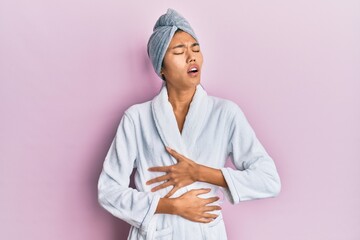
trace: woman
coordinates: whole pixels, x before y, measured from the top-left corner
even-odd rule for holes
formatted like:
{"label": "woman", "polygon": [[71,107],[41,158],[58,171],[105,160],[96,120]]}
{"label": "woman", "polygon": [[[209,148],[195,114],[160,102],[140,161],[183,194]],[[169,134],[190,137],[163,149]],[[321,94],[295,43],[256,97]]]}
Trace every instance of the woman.
{"label": "woman", "polygon": [[[182,16],[172,9],[168,9],[167,13],[161,16],[156,22],[153,33],[148,42],[148,53],[155,71],[164,81],[159,94],[153,100],[132,106],[125,111],[104,162],[98,185],[99,201],[102,206],[115,216],[129,223],[131,227],[128,239],[227,239],[217,190],[220,188],[232,205],[247,200],[278,196],[281,187],[280,180],[274,163],[259,141],[240,108],[232,101],[207,95],[200,82],[201,70],[203,58],[197,38],[189,23]],[[136,168],[135,179],[136,190],[129,187],[129,178],[134,167]],[[227,156],[230,156],[236,169],[224,167]]]}

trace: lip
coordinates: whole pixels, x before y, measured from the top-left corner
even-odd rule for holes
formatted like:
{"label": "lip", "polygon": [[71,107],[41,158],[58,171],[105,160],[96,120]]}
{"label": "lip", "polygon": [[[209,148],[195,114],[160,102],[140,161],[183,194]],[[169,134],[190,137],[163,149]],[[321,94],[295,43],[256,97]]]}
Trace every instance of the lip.
{"label": "lip", "polygon": [[[191,78],[196,77],[197,77],[200,72],[200,70],[199,65],[195,64],[191,64],[188,69],[187,72],[187,73]],[[197,70],[197,72],[191,72],[189,71],[193,68],[196,68]]]}
{"label": "lip", "polygon": [[195,64],[192,64],[192,66],[191,64],[187,70],[187,73],[190,74],[195,74],[189,71],[191,70],[191,69],[195,67],[197,70],[198,71],[194,73],[198,73],[200,70],[199,65]]}

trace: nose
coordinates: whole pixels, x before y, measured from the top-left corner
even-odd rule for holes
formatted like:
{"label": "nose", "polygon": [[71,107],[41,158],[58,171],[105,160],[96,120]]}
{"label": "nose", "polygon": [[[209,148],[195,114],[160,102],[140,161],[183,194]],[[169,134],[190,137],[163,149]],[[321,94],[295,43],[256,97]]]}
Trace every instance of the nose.
{"label": "nose", "polygon": [[188,63],[192,62],[196,62],[195,54],[190,50],[188,52],[188,60],[187,58]]}

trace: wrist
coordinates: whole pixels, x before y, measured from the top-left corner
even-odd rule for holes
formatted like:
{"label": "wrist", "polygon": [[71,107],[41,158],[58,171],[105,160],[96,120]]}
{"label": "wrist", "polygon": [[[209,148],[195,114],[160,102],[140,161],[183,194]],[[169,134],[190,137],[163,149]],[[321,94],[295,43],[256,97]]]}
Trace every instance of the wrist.
{"label": "wrist", "polygon": [[198,164],[197,173],[197,181],[204,182],[206,182],[206,167],[202,165]]}
{"label": "wrist", "polygon": [[170,214],[179,215],[178,212],[179,207],[178,202],[179,204],[179,199],[177,198],[169,198],[172,199],[172,213]]}
{"label": "wrist", "polygon": [[160,198],[156,211],[156,213],[174,214],[176,214],[177,210],[177,203],[175,198]]}
{"label": "wrist", "polygon": [[223,175],[221,169],[217,169],[202,165],[200,165],[198,172],[198,181],[205,182],[219,186],[223,187],[227,187],[227,184]]}

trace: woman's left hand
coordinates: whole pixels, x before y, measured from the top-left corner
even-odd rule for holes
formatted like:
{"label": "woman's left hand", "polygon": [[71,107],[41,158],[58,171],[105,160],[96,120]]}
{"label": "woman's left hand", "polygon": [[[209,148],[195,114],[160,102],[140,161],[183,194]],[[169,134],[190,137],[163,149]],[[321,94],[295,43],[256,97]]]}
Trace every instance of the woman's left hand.
{"label": "woman's left hand", "polygon": [[170,155],[172,155],[179,163],[169,166],[155,167],[148,168],[149,171],[160,172],[164,172],[168,173],[159,177],[154,178],[146,182],[147,186],[148,185],[158,182],[167,181],[151,189],[152,192],[154,192],[172,185],[174,186],[172,189],[165,197],[169,197],[175,193],[179,188],[189,185],[194,182],[198,180],[198,171],[200,165],[182,155],[178,153],[174,150],[167,147],[166,148]]}

